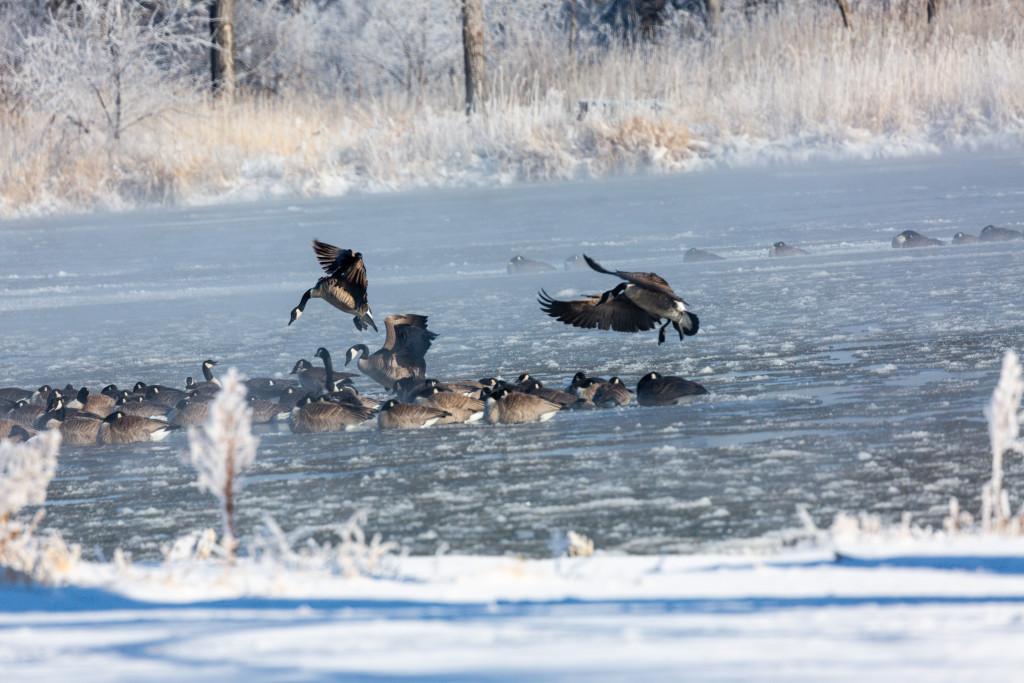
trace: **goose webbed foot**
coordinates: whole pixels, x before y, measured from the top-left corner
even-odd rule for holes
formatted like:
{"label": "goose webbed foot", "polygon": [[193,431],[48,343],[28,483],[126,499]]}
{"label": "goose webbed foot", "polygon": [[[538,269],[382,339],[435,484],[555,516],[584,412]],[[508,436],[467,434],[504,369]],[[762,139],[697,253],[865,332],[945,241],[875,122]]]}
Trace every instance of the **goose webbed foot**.
{"label": "goose webbed foot", "polygon": [[678,321],[673,321],[673,326],[678,333],[680,342],[684,340],[684,333]]}
{"label": "goose webbed foot", "polygon": [[659,345],[664,343],[666,334],[666,329],[670,322],[666,321],[666,323],[659,328],[658,343]]}

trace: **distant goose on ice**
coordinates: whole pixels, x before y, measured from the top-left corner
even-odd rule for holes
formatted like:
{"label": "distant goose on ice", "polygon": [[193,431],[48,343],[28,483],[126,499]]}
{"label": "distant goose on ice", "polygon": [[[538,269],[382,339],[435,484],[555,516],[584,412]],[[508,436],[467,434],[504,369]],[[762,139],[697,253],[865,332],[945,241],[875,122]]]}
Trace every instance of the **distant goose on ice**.
{"label": "distant goose on ice", "polygon": [[433,386],[423,390],[415,400],[417,404],[446,412],[450,415],[441,419],[437,424],[465,423],[477,421],[482,419],[485,405],[483,401],[452,391],[442,391],[439,387]]}
{"label": "distant goose on ice", "polygon": [[697,396],[709,393],[702,385],[680,377],[672,376],[664,376],[656,372],[652,372],[639,379],[636,392],[639,405],[644,406],[661,406],[678,405],[690,402]]}
{"label": "distant goose on ice", "polygon": [[417,379],[425,379],[425,354],[438,334],[427,331],[427,316],[415,314],[395,314],[387,317],[384,322],[386,327],[386,339],[381,349],[370,355],[367,345],[361,344],[354,345],[347,352],[346,365],[355,360],[358,368],[361,372],[389,390],[394,390],[397,382],[406,377]]}
{"label": "distant goose on ice", "polygon": [[345,313],[353,315],[353,323],[361,331],[371,327],[377,331],[367,299],[367,276],[361,253],[347,249],[343,249],[313,239],[313,249],[321,266],[327,275],[319,279],[315,285],[304,293],[298,305],[292,310],[289,325],[298,319],[310,298],[320,298]]}
{"label": "distant goose on ice", "polygon": [[925,236],[913,230],[905,230],[892,239],[892,248],[910,248],[945,245],[945,243],[937,239]]}
{"label": "distant goose on ice", "polygon": [[953,244],[974,244],[981,241],[979,237],[974,235],[965,233],[961,231],[955,234],[952,239]]}
{"label": "distant goose on ice", "polygon": [[787,257],[803,255],[807,255],[808,252],[800,248],[788,245],[781,241],[776,243],[769,249],[769,257]]}
{"label": "distant goose on ice", "polygon": [[983,242],[996,241],[1005,241],[1018,240],[1024,237],[1024,233],[1012,229],[997,227],[993,225],[989,225],[982,229],[979,235],[979,240]]}
{"label": "distant goose on ice", "polygon": [[307,396],[298,402],[297,406],[292,409],[290,420],[293,433],[314,433],[349,430],[361,425],[372,417],[373,413],[370,409],[335,403],[324,399],[317,400]]}
{"label": "distant goose on ice", "polygon": [[524,258],[523,256],[518,255],[509,260],[507,267],[508,274],[515,274],[534,273],[551,271],[555,270],[554,266],[544,262]]}
{"label": "distant goose on ice", "polygon": [[658,344],[664,343],[666,327],[670,324],[678,331],[680,340],[687,336],[696,334],[699,328],[699,318],[687,309],[687,303],[676,294],[665,280],[654,273],[609,271],[584,254],[584,259],[593,270],[615,276],[626,281],[600,295],[592,295],[585,299],[566,301],[555,300],[542,289],[538,298],[542,310],[550,316],[575,327],[632,332],[651,330],[664,319],[665,323],[659,329]]}
{"label": "distant goose on ice", "polygon": [[683,260],[688,261],[702,262],[711,261],[723,260],[723,257],[707,251],[691,247],[684,253]]}

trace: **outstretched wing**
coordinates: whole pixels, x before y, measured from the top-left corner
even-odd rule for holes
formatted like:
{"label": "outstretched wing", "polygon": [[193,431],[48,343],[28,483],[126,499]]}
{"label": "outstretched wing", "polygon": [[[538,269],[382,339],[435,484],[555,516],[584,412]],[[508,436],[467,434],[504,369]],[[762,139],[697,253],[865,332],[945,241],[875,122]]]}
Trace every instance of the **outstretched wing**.
{"label": "outstretched wing", "polygon": [[645,289],[663,294],[677,300],[681,300],[679,296],[674,292],[668,282],[658,275],[654,273],[631,272],[619,271],[611,271],[603,267],[591,258],[584,254],[584,258],[589,266],[594,270],[606,274],[613,275]]}
{"label": "outstretched wing", "polygon": [[604,330],[610,329],[622,332],[633,332],[649,330],[654,328],[659,319],[652,316],[625,297],[621,296],[609,298],[604,304],[600,303],[601,296],[597,295],[589,296],[585,299],[566,301],[553,299],[542,289],[537,298],[542,310],[550,316],[570,325],[583,328],[598,328]]}
{"label": "outstretched wing", "polygon": [[368,305],[366,288],[368,284],[365,267],[361,254],[348,249],[342,249],[313,239],[313,248],[319,262],[324,271],[340,285],[354,301],[354,311]]}

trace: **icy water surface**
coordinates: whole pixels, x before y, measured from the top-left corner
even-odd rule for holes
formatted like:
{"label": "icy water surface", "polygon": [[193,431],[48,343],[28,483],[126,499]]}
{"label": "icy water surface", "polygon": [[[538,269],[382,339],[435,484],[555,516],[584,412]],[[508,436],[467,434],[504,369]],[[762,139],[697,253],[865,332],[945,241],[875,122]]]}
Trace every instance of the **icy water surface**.
{"label": "icy water surface", "polygon": [[[314,299],[296,324],[288,328],[288,312],[319,275],[309,241],[314,237],[364,253],[375,318],[399,312],[426,313],[439,336],[427,357],[429,375],[445,379],[531,374],[562,387],[577,370],[634,382],[651,369],[699,380],[712,394],[690,406],[564,413],[541,425],[445,427],[406,433],[266,434],[239,505],[243,534],[270,515],[286,529],[339,522],[361,507],[370,511],[368,528],[417,552],[548,554],[549,532],[572,528],[593,538],[598,548],[635,553],[682,552],[724,544],[748,545],[769,532],[797,525],[796,507],[804,504],[823,525],[838,511],[874,511],[894,521],[907,511],[922,523],[940,524],[951,495],[974,511],[990,467],[983,414],[1005,348],[1024,348],[1024,242],[894,251],[891,238],[907,228],[947,240],[958,230],[975,233],[989,223],[1024,230],[1024,157],[1009,152],[963,156],[733,171],[555,185],[295,201],[0,223],[0,312],[5,350],[0,385],[149,383],[182,384],[208,357],[252,375],[285,375],[295,361],[326,345],[342,364],[346,348],[361,341],[378,348],[384,334],[357,333],[349,317]],[[122,547],[138,558],[158,558],[161,545],[189,531],[219,524],[212,498],[197,491],[194,473],[179,463],[182,437],[157,444],[65,449],[49,493],[47,523],[89,550]],[[617,280],[588,270],[508,276],[504,264],[515,253],[556,264],[583,251],[610,267],[659,272],[702,317],[699,335],[657,346],[655,332],[633,335],[570,328],[542,315],[534,298],[541,287],[558,298],[610,289]],[[796,259],[768,259],[767,247],[779,239],[811,252]],[[683,262],[683,252],[693,245],[726,257],[711,263]],[[1019,492],[1020,462],[1009,466],[1008,486]]]}

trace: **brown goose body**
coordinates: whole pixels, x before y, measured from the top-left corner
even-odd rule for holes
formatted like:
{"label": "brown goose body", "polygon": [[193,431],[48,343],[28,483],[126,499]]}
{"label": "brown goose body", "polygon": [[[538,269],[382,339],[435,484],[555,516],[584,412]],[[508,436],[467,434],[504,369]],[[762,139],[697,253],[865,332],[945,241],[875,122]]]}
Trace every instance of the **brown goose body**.
{"label": "brown goose body", "polygon": [[937,239],[925,236],[913,230],[905,230],[892,239],[892,248],[908,248],[945,245],[945,243]]}
{"label": "brown goose body", "polygon": [[147,401],[141,397],[125,398],[119,401],[116,408],[126,415],[130,415],[155,419],[166,419],[167,415],[173,408]]}
{"label": "brown goose body", "polygon": [[979,236],[979,241],[983,242],[998,241],[1009,241],[1022,239],[1024,235],[1021,231],[999,227],[992,225],[988,225],[981,230]]}
{"label": "brown goose body", "polygon": [[353,321],[358,330],[364,330],[370,327],[377,331],[368,302],[367,293],[367,277],[362,255],[349,249],[342,249],[313,239],[313,249],[321,266],[327,275],[319,279],[315,285],[304,293],[298,305],[292,310],[289,325],[295,322],[302,313],[309,298],[319,298],[345,313],[353,315]]}
{"label": "brown goose body", "polygon": [[102,418],[90,413],[80,413],[65,419],[60,423],[59,430],[62,436],[62,442],[68,446],[89,445],[95,445],[98,439],[98,435],[103,422]]}
{"label": "brown goose body", "polygon": [[209,404],[205,401],[193,399],[182,399],[167,415],[167,421],[171,424],[183,427],[196,426],[200,426],[205,423],[209,412]]}
{"label": "brown goose body", "polygon": [[723,260],[722,256],[703,250],[697,248],[691,247],[684,253],[683,260],[685,261],[702,262]]}
{"label": "brown goose body", "polygon": [[400,403],[394,398],[382,405],[378,418],[378,425],[380,429],[412,429],[428,427],[438,423],[444,418],[451,415],[447,411],[412,403]]}
{"label": "brown goose body", "polygon": [[370,355],[365,344],[356,345],[347,350],[346,365],[355,360],[358,370],[389,390],[394,390],[398,381],[408,377],[421,380],[425,378],[425,354],[437,335],[427,330],[427,316],[412,314],[396,314],[385,318],[386,334],[385,342],[381,349]]}
{"label": "brown goose body", "polygon": [[30,426],[27,426],[7,418],[0,418],[0,440],[7,440],[15,442],[21,442],[29,439],[38,432]]}
{"label": "brown goose body", "polygon": [[666,328],[670,324],[677,330],[680,339],[697,333],[699,326],[699,318],[688,310],[686,302],[674,292],[667,282],[655,273],[616,271],[606,269],[589,257],[584,255],[585,262],[595,271],[615,276],[625,281],[613,289],[598,295],[591,295],[583,299],[567,301],[553,299],[543,290],[539,293],[538,300],[544,312],[560,321],[577,327],[628,332],[646,331],[652,329],[665,320],[659,331],[658,344],[664,342]]}
{"label": "brown goose body", "polygon": [[302,400],[292,410],[290,420],[293,433],[315,433],[347,430],[357,427],[371,418],[373,414],[371,410],[348,405],[343,405],[325,400],[313,400],[308,397]]}
{"label": "brown goose body", "polygon": [[275,402],[255,397],[249,397],[249,403],[252,411],[251,422],[254,424],[265,424],[274,421],[282,421],[287,420],[291,412],[290,408]]}
{"label": "brown goose body", "polygon": [[135,416],[127,415],[119,411],[115,411],[103,420],[99,429],[98,442],[105,444],[122,444],[162,440],[169,434],[180,427],[164,421]]}
{"label": "brown goose body", "polygon": [[555,415],[562,407],[540,397],[520,392],[514,392],[503,388],[491,393],[485,401],[485,412],[484,419],[491,424],[514,424],[527,422],[546,421]]}
{"label": "brown goose body", "polygon": [[431,387],[415,399],[416,404],[442,411],[447,412],[448,416],[441,419],[437,424],[448,424],[474,422],[479,421],[483,417],[485,406],[484,402],[453,391],[442,391],[436,387]]}
{"label": "brown goose body", "polygon": [[610,408],[628,405],[631,400],[630,392],[623,382],[617,377],[612,377],[608,382],[600,383],[597,388],[592,398],[593,403],[598,406],[604,408]]}
{"label": "brown goose body", "polygon": [[592,400],[594,395],[601,384],[608,381],[599,377],[587,377],[583,371],[576,373],[565,391],[585,400]]}
{"label": "brown goose body", "polygon": [[23,398],[7,413],[6,417],[26,427],[33,427],[34,422],[42,415],[46,412],[46,406],[24,402]]}
{"label": "brown goose body", "polygon": [[639,380],[636,391],[638,403],[642,406],[662,406],[679,405],[691,402],[697,396],[707,394],[707,390],[701,384],[675,376],[663,376],[655,371],[647,374]]}
{"label": "brown goose body", "polygon": [[79,391],[75,400],[67,403],[69,407],[77,408],[84,412],[89,413],[104,418],[112,412],[115,408],[117,401],[114,397],[102,393],[96,394],[90,393],[86,387],[82,387]]}

